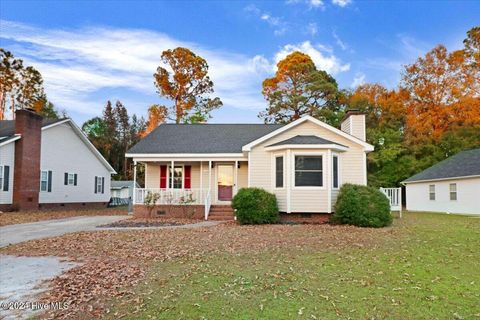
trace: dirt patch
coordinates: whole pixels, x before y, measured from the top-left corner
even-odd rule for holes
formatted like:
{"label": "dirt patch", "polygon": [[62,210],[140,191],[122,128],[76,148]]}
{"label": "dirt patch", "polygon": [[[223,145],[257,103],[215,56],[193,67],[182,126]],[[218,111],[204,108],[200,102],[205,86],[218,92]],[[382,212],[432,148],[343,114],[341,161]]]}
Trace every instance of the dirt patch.
{"label": "dirt patch", "polygon": [[0,226],[34,222],[46,220],[57,219],[78,216],[88,216],[111,215],[125,215],[128,213],[126,209],[122,208],[106,208],[102,209],[78,210],[50,211],[39,211],[17,212],[8,212],[0,213]]}
{"label": "dirt patch", "polygon": [[136,227],[140,228],[151,227],[174,226],[178,226],[198,223],[204,221],[199,219],[192,219],[170,218],[155,218],[151,219],[137,218],[133,218],[129,219],[123,220],[116,222],[99,226],[99,228],[109,228]]}
{"label": "dirt patch", "polygon": [[68,310],[58,311],[49,315],[63,318],[96,317],[106,312],[105,297],[123,297],[127,300],[135,299],[131,288],[143,279],[145,272],[152,263],[177,259],[203,259],[207,254],[226,253],[239,254],[243,252],[270,250],[305,250],[311,248],[315,250],[337,250],[344,247],[375,247],[379,242],[379,234],[393,233],[395,229],[364,229],[348,226],[312,225],[285,225],[241,226],[231,223],[208,228],[188,229],[121,231],[117,232],[109,231],[88,232],[69,234],[64,236],[27,242],[6,248],[0,251],[4,253],[36,256],[51,255],[70,258],[83,263],[81,266],[74,268],[53,280],[51,290],[43,297],[48,301],[67,301],[71,304]]}

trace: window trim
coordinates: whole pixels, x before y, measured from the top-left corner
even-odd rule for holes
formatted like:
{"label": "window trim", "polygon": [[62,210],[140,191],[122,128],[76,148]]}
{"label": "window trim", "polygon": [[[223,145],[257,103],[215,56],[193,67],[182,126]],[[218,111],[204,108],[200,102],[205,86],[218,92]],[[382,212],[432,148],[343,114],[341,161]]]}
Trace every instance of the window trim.
{"label": "window trim", "polygon": [[[449,200],[452,201],[457,201],[458,199],[458,192],[457,183],[450,183],[449,186]],[[452,191],[452,186],[455,186],[455,191]],[[455,199],[452,199],[452,194],[455,194]]]}
{"label": "window trim", "polygon": [[[286,187],[286,157],[285,153],[275,153],[273,154],[272,155],[272,178],[273,176],[272,182],[272,186],[274,190],[284,190]],[[283,157],[283,182],[282,187],[277,187],[276,184],[276,159],[279,157]]]}
{"label": "window trim", "polygon": [[0,192],[1,192],[5,191],[3,190],[4,182],[4,165],[0,165]]}
{"label": "window trim", "polygon": [[[171,169],[171,164],[168,164],[167,167],[167,190],[185,190],[184,180],[185,170],[185,164],[179,164],[181,165],[174,164],[174,168],[177,167],[177,168],[181,166],[182,170],[181,188],[174,188],[173,179],[173,172]],[[172,179],[172,184],[170,184],[170,179]]]}
{"label": "window trim", "polygon": [[[337,153],[333,153],[332,151],[331,164],[331,182],[332,190],[339,190],[341,186],[341,174],[340,155]],[[334,186],[334,175],[333,166],[334,162],[333,159],[336,158],[337,158],[337,187]]]}
{"label": "window trim", "polygon": [[[48,192],[49,175],[48,172],[50,171],[49,169],[43,170],[45,169],[41,169],[40,172],[40,192]],[[46,185],[46,189],[44,190],[42,190],[42,175],[45,171],[46,175],[46,181],[45,179]]]}
{"label": "window trim", "polygon": [[[436,189],[435,184],[429,184],[428,190],[429,192],[429,200],[431,201],[435,201],[436,199]],[[431,188],[433,185],[433,193],[431,190],[432,188]],[[433,195],[433,200],[432,197],[432,193]]]}
{"label": "window trim", "polygon": [[[298,190],[326,190],[325,175],[326,161],[327,153],[325,152],[292,152],[291,159],[291,163],[292,163],[291,167],[292,181],[293,183],[291,189]],[[298,156],[321,156],[322,158],[322,186],[296,186],[295,167],[295,157]]]}
{"label": "window trim", "polygon": [[97,181],[96,188],[96,194],[102,194],[102,179],[104,179],[104,177],[102,176],[96,176],[96,183]]}

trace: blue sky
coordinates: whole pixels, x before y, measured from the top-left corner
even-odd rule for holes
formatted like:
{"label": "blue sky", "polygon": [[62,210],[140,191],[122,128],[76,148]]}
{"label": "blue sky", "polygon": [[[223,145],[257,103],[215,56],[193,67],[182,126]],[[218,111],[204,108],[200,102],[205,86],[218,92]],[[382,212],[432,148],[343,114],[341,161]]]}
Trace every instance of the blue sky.
{"label": "blue sky", "polygon": [[311,55],[318,68],[326,70],[336,78],[342,88],[352,88],[361,83],[377,82],[389,87],[396,87],[400,78],[401,66],[410,63],[439,43],[445,44],[450,51],[460,48],[467,31],[475,25],[480,25],[480,1],[397,1],[312,0],[262,1],[194,1],[144,1],[5,1],[0,1],[0,45],[39,70],[43,75],[48,98],[60,109],[64,109],[79,124],[94,116],[100,115],[107,100],[121,100],[131,113],[145,115],[148,106],[154,103],[169,103],[157,96],[153,82],[153,74],[159,64],[162,50],[184,45],[207,59],[217,95],[223,100],[224,106],[213,113],[212,122],[260,122],[256,115],[267,106],[260,91],[262,80],[275,74],[275,63],[293,50],[300,50]]}

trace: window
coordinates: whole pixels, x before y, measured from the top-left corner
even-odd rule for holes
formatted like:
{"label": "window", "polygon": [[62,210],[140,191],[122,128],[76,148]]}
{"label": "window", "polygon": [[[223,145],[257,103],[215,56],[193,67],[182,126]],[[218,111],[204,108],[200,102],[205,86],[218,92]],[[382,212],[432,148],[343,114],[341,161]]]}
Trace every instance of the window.
{"label": "window", "polygon": [[333,180],[333,187],[334,189],[338,189],[339,185],[339,177],[338,156],[336,156],[334,155],[332,160]]}
{"label": "window", "polygon": [[429,199],[431,200],[435,200],[435,185],[429,185]]}
{"label": "window", "polygon": [[323,186],[322,156],[295,156],[295,187],[319,187]]}
{"label": "window", "polygon": [[48,189],[48,171],[41,171],[40,184],[40,191],[47,191]]}
{"label": "window", "polygon": [[457,200],[457,187],[456,183],[453,183],[449,185],[450,196],[450,200]]}
{"label": "window", "polygon": [[102,186],[103,177],[96,177],[96,193],[103,193]]}
{"label": "window", "polygon": [[68,185],[74,185],[74,174],[70,173],[68,175]]}
{"label": "window", "polygon": [[[183,167],[181,166],[175,166],[173,172],[173,189],[182,189],[183,187]],[[170,168],[169,186],[172,186],[172,171]]]}
{"label": "window", "polygon": [[4,190],[3,189],[3,166],[0,166],[0,191]]}
{"label": "window", "polygon": [[284,168],[283,164],[284,160],[283,156],[279,156],[275,157],[275,187],[278,188],[283,188],[284,184]]}

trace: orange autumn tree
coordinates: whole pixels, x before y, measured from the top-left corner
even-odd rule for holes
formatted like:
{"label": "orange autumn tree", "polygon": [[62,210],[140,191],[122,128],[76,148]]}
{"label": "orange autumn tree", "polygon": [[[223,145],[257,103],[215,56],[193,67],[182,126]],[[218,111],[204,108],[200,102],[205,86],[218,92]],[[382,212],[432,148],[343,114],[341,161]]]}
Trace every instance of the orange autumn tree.
{"label": "orange autumn tree", "polygon": [[155,104],[148,108],[148,116],[147,125],[145,130],[141,135],[143,138],[151,132],[161,124],[166,122],[168,112],[167,107]]}
{"label": "orange autumn tree", "polygon": [[408,94],[405,100],[406,112],[406,137],[409,143],[415,143],[427,140],[439,141],[445,132],[453,126],[465,124],[474,125],[480,125],[480,108],[478,108],[480,96],[479,49],[479,28],[474,28],[468,32],[468,36],[464,43],[466,48],[449,53],[443,45],[439,45],[426,54],[425,57],[420,57],[414,64],[406,66],[401,83],[401,88]]}
{"label": "orange autumn tree", "polygon": [[214,92],[213,87],[213,83],[208,75],[208,65],[205,59],[197,55],[187,48],[178,48],[171,50],[167,50],[162,53],[161,60],[169,69],[159,66],[154,76],[156,86],[159,94],[163,97],[172,101],[171,113],[176,123],[185,122],[183,123],[203,122],[209,119],[211,111],[222,106],[221,100],[217,97],[212,99],[208,96]]}
{"label": "orange autumn tree", "polygon": [[266,123],[270,122],[275,123],[287,123],[295,120],[306,114],[314,116],[331,124],[338,122],[338,101],[340,94],[335,79],[326,72],[322,70],[318,70],[310,56],[299,51],[295,51],[277,63],[277,70],[274,77],[265,79],[262,84],[263,88],[262,93],[269,104],[265,111],[261,112],[259,115]]}

